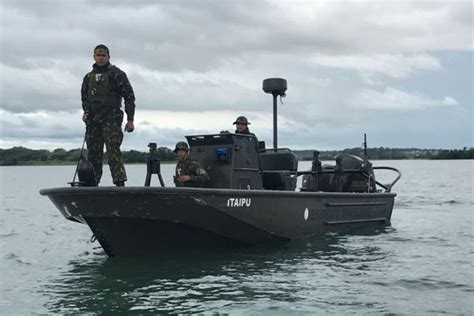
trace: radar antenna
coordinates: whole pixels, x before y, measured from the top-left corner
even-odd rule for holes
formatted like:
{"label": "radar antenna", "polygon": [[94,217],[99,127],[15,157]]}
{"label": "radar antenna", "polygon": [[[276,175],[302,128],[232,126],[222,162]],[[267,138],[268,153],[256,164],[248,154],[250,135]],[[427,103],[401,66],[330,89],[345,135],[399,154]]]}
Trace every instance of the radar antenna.
{"label": "radar antenna", "polygon": [[278,147],[277,132],[277,97],[280,96],[280,98],[286,96],[287,84],[287,80],[280,78],[268,78],[263,81],[263,91],[273,95],[273,148],[275,152]]}

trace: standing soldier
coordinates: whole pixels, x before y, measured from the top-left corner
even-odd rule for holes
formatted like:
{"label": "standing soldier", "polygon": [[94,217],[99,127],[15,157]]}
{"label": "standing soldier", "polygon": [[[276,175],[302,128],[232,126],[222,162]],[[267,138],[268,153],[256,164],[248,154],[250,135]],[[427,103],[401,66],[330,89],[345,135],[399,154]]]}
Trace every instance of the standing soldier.
{"label": "standing soldier", "polygon": [[202,185],[209,181],[209,176],[205,169],[195,160],[191,159],[189,156],[189,148],[187,142],[178,142],[175,147],[174,151],[177,155],[179,159],[176,167],[176,171],[175,182],[176,186],[186,186],[197,187]]}
{"label": "standing soldier", "polygon": [[99,45],[95,47],[93,56],[95,61],[92,71],[84,77],[81,90],[82,104],[84,113],[82,118],[86,125],[86,139],[88,151],[88,158],[94,168],[97,181],[98,184],[102,175],[102,166],[104,143],[108,154],[108,163],[112,174],[113,182],[116,186],[123,186],[127,178],[121,155],[120,146],[123,140],[122,125],[124,115],[121,106],[122,97],[125,101],[125,111],[127,115],[127,122],[124,129],[127,132],[133,132],[134,128],[135,98],[132,87],[125,73],[117,67],[109,63],[110,54],[109,49],[104,45]]}

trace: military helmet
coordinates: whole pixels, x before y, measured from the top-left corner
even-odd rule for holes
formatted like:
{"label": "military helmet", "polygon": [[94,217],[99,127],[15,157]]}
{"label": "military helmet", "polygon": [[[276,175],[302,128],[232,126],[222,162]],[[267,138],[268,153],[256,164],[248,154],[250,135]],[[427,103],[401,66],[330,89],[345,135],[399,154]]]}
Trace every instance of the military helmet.
{"label": "military helmet", "polygon": [[234,125],[238,123],[242,123],[248,125],[250,125],[250,121],[249,123],[247,119],[245,116],[239,116],[235,121],[233,124]]}
{"label": "military helmet", "polygon": [[182,150],[189,151],[189,148],[187,143],[185,142],[178,142],[175,147],[174,151],[175,153],[179,150]]}

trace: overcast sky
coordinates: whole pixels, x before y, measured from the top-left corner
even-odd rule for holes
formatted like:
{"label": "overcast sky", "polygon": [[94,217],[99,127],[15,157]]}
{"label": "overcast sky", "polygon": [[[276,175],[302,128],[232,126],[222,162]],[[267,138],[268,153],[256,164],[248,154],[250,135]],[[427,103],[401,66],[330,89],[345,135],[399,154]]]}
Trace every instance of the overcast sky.
{"label": "overcast sky", "polygon": [[300,149],[338,149],[361,146],[364,132],[368,133],[369,147],[473,148],[473,50],[473,1],[276,1],[190,1],[104,1],[0,0],[0,100],[1,148],[24,146],[37,149],[76,148],[81,146],[84,133],[80,97],[82,78],[91,69],[93,48],[102,42],[111,49],[111,62],[127,73],[136,94],[136,131],[125,136],[122,148],[146,151],[148,141],[171,147],[185,135],[233,130],[232,123],[239,114],[249,117],[251,131],[272,146],[272,97],[261,90],[263,78],[282,77],[288,80],[287,96],[279,107],[279,146]]}

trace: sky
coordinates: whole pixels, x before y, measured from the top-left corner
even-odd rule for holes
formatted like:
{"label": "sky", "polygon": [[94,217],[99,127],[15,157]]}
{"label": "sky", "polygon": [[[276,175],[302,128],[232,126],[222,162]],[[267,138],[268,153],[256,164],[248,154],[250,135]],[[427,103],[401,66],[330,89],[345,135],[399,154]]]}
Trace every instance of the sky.
{"label": "sky", "polygon": [[474,66],[473,1],[346,1],[212,0],[155,1],[29,0],[0,0],[0,148],[19,146],[37,149],[80,148],[84,134],[80,90],[83,77],[92,69],[94,47],[101,43],[109,46],[112,63],[126,72],[136,94],[135,132],[125,135],[122,148],[146,151],[148,142],[157,142],[159,146],[171,147],[187,135],[217,133],[222,130],[232,130],[235,118],[243,114],[251,122],[250,130],[271,147],[273,134],[272,96],[262,91],[262,81],[267,78],[285,78],[288,83],[287,95],[278,106],[278,139],[280,147],[327,150],[361,146],[363,134],[367,133],[369,147],[424,148],[453,148],[474,147],[473,78]]}

